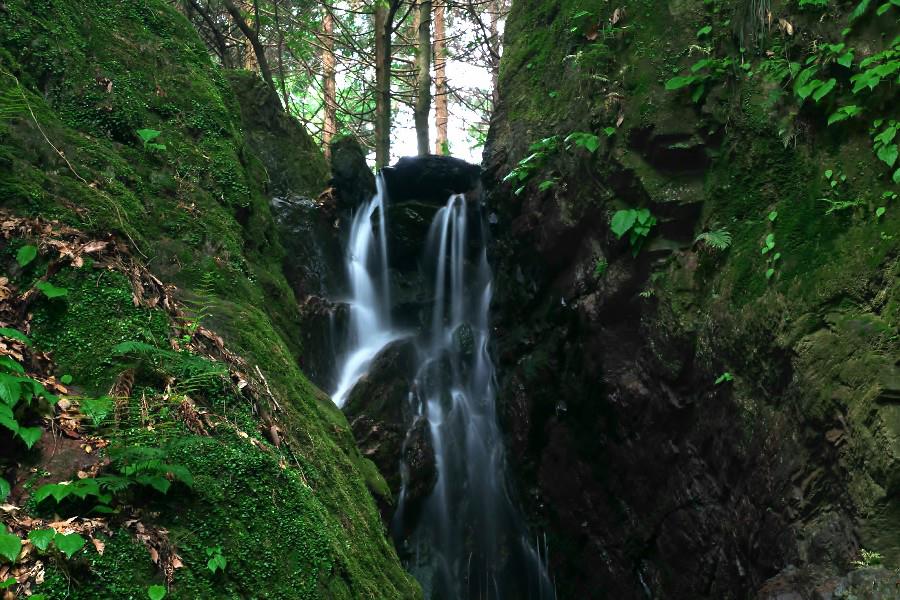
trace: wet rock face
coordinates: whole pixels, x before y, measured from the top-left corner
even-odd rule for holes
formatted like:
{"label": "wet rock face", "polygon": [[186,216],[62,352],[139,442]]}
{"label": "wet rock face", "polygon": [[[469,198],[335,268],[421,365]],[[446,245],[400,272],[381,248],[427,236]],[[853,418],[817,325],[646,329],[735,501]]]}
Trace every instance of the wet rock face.
{"label": "wet rock face", "polygon": [[335,357],[341,355],[349,323],[349,308],[346,304],[334,302],[319,296],[313,295],[305,298],[300,304],[300,320],[304,324],[300,332],[303,352],[300,365],[306,375],[322,390],[332,390],[336,388]]}
{"label": "wet rock face", "polygon": [[399,494],[402,481],[401,458],[405,456],[409,466],[409,493],[416,497],[424,496],[432,489],[435,479],[434,455],[425,422],[415,421],[413,415],[408,414],[408,397],[411,387],[416,349],[412,338],[396,340],[388,345],[376,356],[369,371],[352,389],[343,408],[362,454],[374,462],[387,482],[395,499]]}
{"label": "wet rock face", "polygon": [[390,202],[399,203],[415,200],[440,206],[444,205],[451,194],[473,192],[479,188],[481,171],[480,167],[454,157],[433,155],[418,157],[404,157],[390,167],[385,168],[382,172],[388,186]]}
{"label": "wet rock face", "polygon": [[376,191],[375,180],[373,173],[366,163],[365,152],[357,140],[350,136],[345,136],[336,139],[331,145],[331,177],[330,184],[334,191],[338,212],[345,215],[361,204],[370,200]]}
{"label": "wet rock face", "polygon": [[340,238],[333,214],[319,203],[307,197],[293,195],[274,198],[272,202],[273,211],[279,226],[279,236],[285,251],[284,272],[299,302],[311,295],[327,296],[339,293],[344,279]]}

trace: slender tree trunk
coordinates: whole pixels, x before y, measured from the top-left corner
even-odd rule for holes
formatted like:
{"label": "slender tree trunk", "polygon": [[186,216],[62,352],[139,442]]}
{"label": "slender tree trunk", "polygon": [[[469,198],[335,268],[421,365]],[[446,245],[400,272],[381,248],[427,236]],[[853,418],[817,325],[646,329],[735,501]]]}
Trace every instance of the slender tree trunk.
{"label": "slender tree trunk", "polygon": [[422,156],[429,154],[430,147],[429,140],[429,118],[431,106],[431,59],[432,51],[431,22],[432,0],[418,0],[418,39],[416,60],[417,66],[417,95],[414,116],[417,140],[418,154]]}
{"label": "slender tree trunk", "polygon": [[273,2],[274,8],[275,25],[278,35],[278,41],[277,52],[280,86],[285,110],[290,113],[290,98],[287,91],[285,65],[284,64],[284,33],[280,23],[279,8],[279,1]]}
{"label": "slender tree trunk", "polygon": [[494,0],[490,6],[491,13],[490,18],[489,30],[491,38],[489,43],[491,52],[492,95],[492,110],[497,106],[499,95],[500,50],[501,46],[501,41],[499,33],[499,23],[503,9],[504,0]]}
{"label": "slender tree trunk", "polygon": [[334,17],[330,11],[326,10],[323,19],[323,55],[322,59],[323,69],[323,96],[324,110],[323,131],[322,135],[325,155],[330,159],[330,144],[336,132],[336,60],[334,52]]}
{"label": "slender tree trunk", "polygon": [[388,165],[390,158],[390,150],[391,92],[390,88],[391,72],[391,37],[389,13],[389,8],[385,6],[383,2],[377,1],[374,18],[376,79],[375,88],[376,99],[375,140],[376,168],[381,168]]}
{"label": "slender tree trunk", "polygon": [[277,91],[273,80],[272,73],[265,55],[265,49],[260,40],[257,31],[248,24],[242,15],[239,9],[232,0],[223,0],[223,4],[231,16],[235,23],[244,35],[253,53],[247,52],[246,55],[254,55],[260,72],[263,78],[277,96]]}
{"label": "slender tree trunk", "polygon": [[449,114],[448,109],[448,94],[446,72],[446,47],[445,43],[446,35],[445,20],[446,0],[435,0],[434,11],[434,51],[435,73],[435,119],[436,131],[435,154],[447,154],[447,127]]}

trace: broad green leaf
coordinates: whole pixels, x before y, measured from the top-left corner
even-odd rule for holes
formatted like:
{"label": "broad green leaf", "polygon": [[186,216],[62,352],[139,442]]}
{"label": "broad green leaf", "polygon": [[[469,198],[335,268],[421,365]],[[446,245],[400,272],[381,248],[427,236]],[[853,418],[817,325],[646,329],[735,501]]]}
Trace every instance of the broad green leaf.
{"label": "broad green leaf", "polygon": [[4,368],[9,372],[24,375],[25,371],[21,364],[7,356],[0,356],[0,368]]}
{"label": "broad green leaf", "polygon": [[23,441],[29,449],[33,447],[36,442],[40,439],[43,430],[39,427],[20,427],[17,434]]}
{"label": "broad green leaf", "polygon": [[96,399],[88,398],[81,400],[80,405],[81,411],[90,418],[94,425],[100,425],[112,411],[114,407],[114,401],[108,397],[100,397]]}
{"label": "broad green leaf", "polygon": [[32,245],[26,245],[19,249],[16,256],[16,260],[20,267],[25,267],[35,259],[38,252],[36,247]]}
{"label": "broad green leaf", "polygon": [[835,78],[831,78],[817,89],[813,95],[813,100],[817,103],[829,93],[830,93],[835,86],[837,82]]}
{"label": "broad green leaf", "polygon": [[146,144],[156,138],[161,134],[161,131],[156,130],[152,129],[138,129],[137,133],[141,140]]}
{"label": "broad green leaf", "polygon": [[0,503],[6,500],[10,493],[11,489],[10,485],[5,478],[0,477]]}
{"label": "broad green leaf", "polygon": [[725,382],[733,381],[733,377],[730,373],[726,371],[719,376],[715,381],[715,385],[719,385]]}
{"label": "broad green leaf", "polygon": [[895,138],[897,131],[897,126],[889,126],[882,132],[876,136],[875,136],[874,140],[882,144],[889,144]]}
{"label": "broad green leaf", "polygon": [[70,558],[85,545],[85,539],[77,533],[70,533],[72,534],[65,535],[57,534],[54,540],[56,547],[65,554],[67,558]]}
{"label": "broad green leaf", "polygon": [[848,51],[842,55],[837,58],[837,63],[842,66],[849,68],[852,66],[854,55],[852,51]]}
{"label": "broad green leaf", "polygon": [[637,217],[636,211],[632,209],[626,210],[619,210],[614,215],[609,228],[620,238],[633,227]]}
{"label": "broad green leaf", "polygon": [[897,144],[892,144],[890,145],[882,146],[877,153],[878,158],[884,162],[890,167],[893,167],[897,160],[898,156],[898,148]]}
{"label": "broad green leaf", "polygon": [[46,529],[33,530],[28,534],[28,538],[36,548],[42,551],[46,551],[47,549],[53,541],[56,535],[56,531],[50,527]]}
{"label": "broad green leaf", "polygon": [[21,550],[22,544],[20,539],[17,535],[6,533],[6,529],[5,526],[0,525],[0,557],[4,558],[9,562],[14,563]]}
{"label": "broad green leaf", "polygon": [[892,177],[894,183],[896,184],[900,184],[900,169],[897,169],[894,173]]}
{"label": "broad green leaf", "polygon": [[886,207],[878,207],[875,212],[876,218],[876,219],[880,219],[885,213],[886,211]]}
{"label": "broad green leaf", "polygon": [[708,35],[712,32],[712,26],[708,25],[707,25],[698,30],[697,35],[698,38]]}
{"label": "broad green leaf", "polygon": [[167,593],[166,588],[160,585],[153,585],[148,588],[147,593],[150,600],[162,600],[166,597]]}
{"label": "broad green leaf", "polygon": [[30,346],[30,342],[29,338],[22,333],[17,330],[9,328],[0,328],[0,336],[9,338],[14,339],[21,342],[27,346]]}
{"label": "broad green leaf", "polygon": [[823,81],[816,79],[814,79],[808,83],[804,85],[799,87],[796,92],[799,97],[804,100],[810,96],[814,91],[824,85]]}
{"label": "broad green leaf", "polygon": [[9,588],[10,587],[17,584],[18,582],[15,577],[10,577],[4,581],[0,582],[0,590]]}
{"label": "broad green leaf", "polygon": [[68,295],[68,289],[57,287],[46,281],[41,281],[36,284],[36,286],[46,297],[51,299]]}
{"label": "broad green leaf", "polygon": [[665,89],[670,91],[680,89],[685,87],[691,84],[697,80],[697,77],[693,76],[678,76],[668,80],[665,85]]}
{"label": "broad green leaf", "polygon": [[778,216],[778,212],[773,210],[769,213],[767,218],[770,222],[774,222],[777,218]]}
{"label": "broad green leaf", "polygon": [[849,22],[852,23],[866,13],[870,6],[872,0],[862,0],[852,12],[849,17]]}
{"label": "broad green leaf", "polygon": [[4,373],[0,373],[0,400],[12,408],[20,399],[22,394],[20,382],[18,378]]}
{"label": "broad green leaf", "polygon": [[771,279],[775,272],[774,268],[769,268],[766,272],[765,277],[766,275],[766,279]]}

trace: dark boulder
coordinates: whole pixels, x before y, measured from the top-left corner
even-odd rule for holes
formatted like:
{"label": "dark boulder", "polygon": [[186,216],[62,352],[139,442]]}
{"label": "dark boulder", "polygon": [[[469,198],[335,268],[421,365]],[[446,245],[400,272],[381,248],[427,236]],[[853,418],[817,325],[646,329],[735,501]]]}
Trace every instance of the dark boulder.
{"label": "dark boulder", "polygon": [[429,155],[418,157],[403,157],[395,165],[381,169],[388,189],[390,201],[394,204],[414,200],[441,205],[445,204],[449,196],[454,193],[471,193],[480,190],[481,167],[450,156]]}
{"label": "dark boulder", "polygon": [[374,462],[389,486],[394,497],[398,498],[402,482],[401,463],[403,458],[409,467],[408,492],[412,490],[418,497],[426,495],[433,485],[436,475],[434,468],[434,452],[424,423],[418,423],[410,413],[408,400],[416,354],[415,342],[411,337],[389,343],[375,358],[367,374],[354,386],[343,408],[361,453]]}
{"label": "dark boulder", "polygon": [[332,177],[330,181],[338,210],[342,213],[349,211],[372,198],[376,191],[374,174],[367,164],[365,152],[357,139],[351,136],[344,136],[336,139],[330,146],[331,154],[331,167]]}

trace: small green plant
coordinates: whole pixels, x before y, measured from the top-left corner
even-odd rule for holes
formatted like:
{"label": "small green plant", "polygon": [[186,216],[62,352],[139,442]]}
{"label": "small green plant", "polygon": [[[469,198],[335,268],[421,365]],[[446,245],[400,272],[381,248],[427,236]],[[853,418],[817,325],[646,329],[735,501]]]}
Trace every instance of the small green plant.
{"label": "small green plant", "polygon": [[4,478],[0,478],[0,502],[4,502],[9,495],[11,491],[11,487],[9,483]]}
{"label": "small green plant", "polygon": [[881,554],[877,552],[867,550],[864,548],[860,548],[859,553],[859,558],[852,562],[853,565],[859,568],[871,567],[881,565],[883,558]]}
{"label": "small green plant", "polygon": [[162,600],[166,597],[167,593],[166,588],[160,585],[153,585],[148,588],[147,592],[149,600]]}
{"label": "small green plant", "polygon": [[840,108],[830,115],[826,124],[830,126],[834,124],[848,119],[863,113],[863,108],[856,105],[848,105]]}
{"label": "small green plant", "polygon": [[698,235],[695,239],[695,243],[703,242],[709,248],[721,251],[730,247],[732,243],[732,236],[727,230],[723,229],[704,232]]}
{"label": "small green plant", "polygon": [[206,554],[208,557],[207,567],[214,574],[218,571],[224,571],[227,566],[227,559],[223,556],[221,547],[210,547],[206,549]]}
{"label": "small green plant", "polygon": [[[51,404],[58,402],[58,397],[48,392],[41,383],[25,375],[25,370],[23,366],[8,356],[0,356],[0,425],[11,431],[15,437],[19,438],[29,449],[40,439],[42,432],[42,427],[24,427],[19,420],[25,411],[38,408],[36,403],[41,397]],[[0,335],[17,340],[27,345],[31,345],[28,338],[16,330],[4,328],[0,330]]]}
{"label": "small green plant", "polygon": [[[891,120],[886,122],[882,119],[878,119],[873,122],[873,126],[870,130],[873,142],[873,148],[878,158],[893,170],[897,162],[898,156],[898,151],[897,134],[900,127],[897,121]],[[900,183],[900,167],[893,173],[893,179],[895,183]]]}
{"label": "small green plant", "polygon": [[620,240],[626,233],[629,234],[629,243],[632,249],[633,256],[637,256],[650,234],[651,229],[657,224],[657,219],[651,214],[649,209],[644,208],[640,209],[626,209],[617,211],[614,215],[611,221],[610,227],[612,231]]}
{"label": "small green plant", "polygon": [[798,5],[802,8],[808,6],[816,7],[821,8],[827,7],[830,1],[831,0],[800,0]]}
{"label": "small green plant", "polygon": [[566,148],[569,149],[573,146],[581,147],[592,153],[598,149],[600,145],[599,136],[586,132],[572,132],[563,140],[567,144]]}
{"label": "small green plant", "polygon": [[69,559],[77,552],[84,547],[86,542],[84,538],[76,533],[64,534],[57,532],[51,528],[35,530],[29,532],[28,537],[32,544],[41,551],[47,551],[52,545]]}
{"label": "small green plant", "polygon": [[702,100],[710,86],[720,81],[730,74],[735,73],[736,62],[732,57],[724,58],[705,58],[698,61],[690,67],[691,74],[673,77],[666,82],[665,89],[671,91],[687,88],[692,88],[691,98],[696,103]]}
{"label": "small green plant", "polygon": [[0,558],[4,558],[7,562],[14,563],[18,557],[21,550],[22,544],[21,540],[17,535],[7,532],[6,526],[0,522]]}
{"label": "small green plant", "polygon": [[733,381],[734,379],[731,373],[726,371],[724,372],[715,380],[714,385],[720,385],[724,383]]}
{"label": "small green plant", "polygon": [[166,145],[153,142],[156,139],[161,135],[161,131],[152,129],[139,129],[136,133],[142,141],[145,149],[151,150],[166,151]]}
{"label": "small green plant", "polygon": [[605,258],[601,257],[597,259],[594,268],[594,276],[599,279],[603,277],[606,272],[608,268],[608,262]]}
{"label": "small green plant", "polygon": [[25,245],[19,249],[16,256],[16,260],[19,266],[23,268],[33,261],[36,257],[38,253],[37,248],[32,245]]}
{"label": "small green plant", "polygon": [[542,166],[547,157],[558,149],[559,141],[559,136],[553,136],[539,140],[529,147],[530,154],[518,162],[516,167],[502,179],[505,182],[514,182],[520,185],[513,194],[518,195],[525,189],[525,185],[530,177]]}
{"label": "small green plant", "polygon": [[35,287],[43,293],[48,299],[52,299],[62,297],[68,295],[68,289],[55,286],[51,283],[47,281],[39,281]]}

